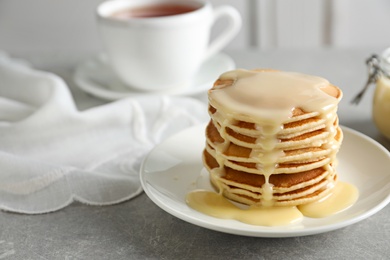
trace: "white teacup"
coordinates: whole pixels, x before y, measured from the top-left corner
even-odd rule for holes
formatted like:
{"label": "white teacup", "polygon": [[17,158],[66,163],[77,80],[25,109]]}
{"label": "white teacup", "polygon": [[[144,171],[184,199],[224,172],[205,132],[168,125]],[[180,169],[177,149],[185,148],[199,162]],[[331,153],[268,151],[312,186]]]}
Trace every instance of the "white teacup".
{"label": "white teacup", "polygon": [[[241,17],[237,10],[230,6],[223,6],[213,9],[209,2],[201,0],[182,1],[178,0],[113,0],[101,3],[97,9],[98,23],[106,50],[112,67],[119,77],[127,86],[141,90],[152,91],[168,89],[188,86],[192,79],[204,60],[215,54],[228,44],[238,32],[241,26]],[[210,32],[215,21],[222,17],[228,18],[226,27],[209,45]]]}

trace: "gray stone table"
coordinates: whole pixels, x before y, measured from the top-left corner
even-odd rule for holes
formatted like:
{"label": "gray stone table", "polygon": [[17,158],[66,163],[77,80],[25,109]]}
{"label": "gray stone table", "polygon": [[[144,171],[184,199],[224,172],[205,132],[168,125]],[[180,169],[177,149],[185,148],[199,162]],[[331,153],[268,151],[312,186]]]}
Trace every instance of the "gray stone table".
{"label": "gray stone table", "polygon": [[[390,206],[386,206],[383,210],[365,220],[344,228],[331,232],[310,236],[286,238],[257,238],[232,235],[213,231],[187,223],[167,213],[158,207],[144,193],[127,202],[112,206],[96,207],[75,203],[64,209],[54,213],[38,215],[26,215],[0,212],[0,259],[390,259]],[[364,60],[372,53],[382,51],[379,49],[360,50],[253,51],[232,51],[228,52],[240,68],[273,68],[308,73],[324,77],[343,89],[344,98],[339,107],[340,123],[355,129],[377,140],[389,149],[390,143],[379,134],[371,120],[371,112],[372,88],[357,107],[348,103],[360,89],[366,78],[366,71]],[[70,87],[80,110],[107,102],[82,93],[72,81],[72,75],[76,65],[86,59],[92,57],[94,53],[26,53],[13,53],[14,56],[28,60],[37,68],[53,72],[64,78]],[[207,96],[203,94],[196,97],[205,102]]]}

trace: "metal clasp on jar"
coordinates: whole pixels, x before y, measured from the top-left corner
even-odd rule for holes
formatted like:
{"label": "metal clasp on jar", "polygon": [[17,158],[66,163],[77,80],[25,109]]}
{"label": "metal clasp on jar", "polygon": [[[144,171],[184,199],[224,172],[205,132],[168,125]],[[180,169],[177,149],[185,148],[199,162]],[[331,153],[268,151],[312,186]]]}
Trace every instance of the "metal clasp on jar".
{"label": "metal clasp on jar", "polygon": [[370,85],[376,83],[376,82],[380,76],[381,72],[382,73],[386,74],[383,70],[380,65],[380,58],[375,54],[366,60],[366,62],[368,70],[368,78],[366,83],[363,88],[354,98],[351,102],[353,104],[358,104],[362,98],[364,94]]}

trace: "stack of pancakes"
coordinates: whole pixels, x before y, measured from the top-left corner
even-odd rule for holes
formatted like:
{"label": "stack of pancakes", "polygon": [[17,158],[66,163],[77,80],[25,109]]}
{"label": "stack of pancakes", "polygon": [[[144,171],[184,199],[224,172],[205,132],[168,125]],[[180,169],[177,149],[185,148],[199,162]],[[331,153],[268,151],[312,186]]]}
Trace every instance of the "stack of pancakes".
{"label": "stack of pancakes", "polygon": [[[242,111],[235,112],[231,102],[226,102],[218,97],[226,94],[237,83],[240,73],[234,72],[220,77],[209,92],[209,112],[211,119],[206,129],[206,146],[203,153],[203,159],[204,165],[209,172],[212,184],[227,198],[249,205],[278,206],[292,206],[304,204],[317,200],[327,195],[334,186],[337,179],[336,167],[336,156],[343,138],[342,132],[338,125],[337,105],[342,95],[341,90],[323,80],[327,86],[321,88],[322,94],[329,95],[330,102],[326,108],[313,106],[318,111],[309,111],[304,107],[293,106],[288,116],[272,121],[272,108],[267,110],[267,118],[262,118],[261,114],[246,108]],[[236,102],[242,102],[244,106],[249,106],[243,98],[233,94],[229,97]],[[261,70],[249,72],[255,74],[279,72]],[[249,93],[251,99],[256,99],[256,93]],[[293,74],[299,83],[300,74]],[[266,102],[270,100],[260,98],[258,102]],[[253,109],[263,106],[257,103]],[[260,86],[258,88],[266,87],[270,88],[273,86]],[[280,73],[281,78],[285,75],[291,75]],[[286,95],[285,92],[278,95]]]}

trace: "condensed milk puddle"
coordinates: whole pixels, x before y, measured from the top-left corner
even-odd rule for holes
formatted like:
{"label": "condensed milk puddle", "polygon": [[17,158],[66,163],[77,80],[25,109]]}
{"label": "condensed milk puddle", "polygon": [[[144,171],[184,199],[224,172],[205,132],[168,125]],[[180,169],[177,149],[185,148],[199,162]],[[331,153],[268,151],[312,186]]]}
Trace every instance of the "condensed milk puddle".
{"label": "condensed milk puddle", "polygon": [[320,218],[332,215],[342,211],[348,208],[354,204],[357,200],[359,195],[358,189],[354,186],[348,183],[338,182],[329,195],[324,198],[314,202],[298,206],[298,208],[305,216],[315,218]]}
{"label": "condensed milk puddle", "polygon": [[204,214],[218,218],[225,219],[233,219],[247,224],[259,226],[280,226],[287,225],[298,222],[302,219],[303,215],[295,206],[287,207],[268,207],[252,206],[246,209],[241,209],[220,194],[214,192],[198,190],[188,193],[186,199],[187,204],[194,209]]}
{"label": "condensed milk puddle", "polygon": [[248,224],[258,226],[284,226],[299,222],[303,219],[303,216],[314,218],[320,218],[329,216],[345,210],[354,204],[358,198],[358,191],[356,187],[350,184],[342,182],[338,182],[331,193],[326,197],[318,201],[296,207],[297,206],[251,206],[246,209],[240,208],[220,194],[212,191],[196,190],[187,194],[186,199],[186,203],[192,208],[204,214],[214,217],[224,219],[233,219]]}

